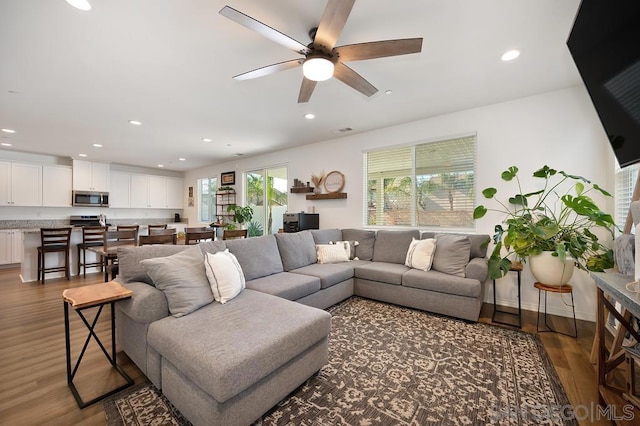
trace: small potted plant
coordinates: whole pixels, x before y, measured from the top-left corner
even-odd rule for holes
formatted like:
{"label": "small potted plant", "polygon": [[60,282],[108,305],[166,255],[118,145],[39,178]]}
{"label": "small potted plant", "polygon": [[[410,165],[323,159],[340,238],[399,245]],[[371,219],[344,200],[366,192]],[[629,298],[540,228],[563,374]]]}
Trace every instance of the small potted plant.
{"label": "small potted plant", "polygon": [[[509,182],[514,181],[517,185],[517,192],[505,203],[496,198],[497,188],[486,188],[481,192],[486,199],[494,199],[501,207],[497,209],[489,209],[480,204],[474,211],[474,219],[480,219],[489,211],[497,211],[506,215],[502,223],[496,225],[493,240],[495,246],[488,260],[490,278],[495,279],[504,276],[512,266],[511,258],[514,254],[523,261],[529,259],[532,272],[538,281],[551,285],[561,285],[567,282],[573,272],[573,264],[581,270],[600,271],[613,267],[613,251],[600,243],[598,237],[591,231],[597,228],[603,228],[613,235],[615,223],[611,215],[603,212],[588,194],[595,191],[606,197],[612,197],[609,193],[597,185],[582,177],[555,170],[545,166],[533,173],[533,177],[542,181],[542,189],[528,193],[523,193],[518,176],[518,167],[512,166],[501,174],[503,180]],[[559,266],[557,272],[549,272],[551,267],[545,264],[537,269],[535,264],[546,260],[554,262]],[[548,272],[545,278],[536,275],[536,268],[540,273]],[[554,277],[558,277],[556,282],[550,282]]]}

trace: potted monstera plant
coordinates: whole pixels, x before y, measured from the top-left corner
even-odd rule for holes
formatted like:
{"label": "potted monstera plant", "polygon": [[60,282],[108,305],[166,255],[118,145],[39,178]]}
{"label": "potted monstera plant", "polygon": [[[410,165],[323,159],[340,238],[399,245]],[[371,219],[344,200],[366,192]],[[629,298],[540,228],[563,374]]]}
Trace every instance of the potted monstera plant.
{"label": "potted monstera plant", "polygon": [[241,206],[233,204],[227,207],[227,211],[230,213],[233,213],[233,222],[227,225],[226,229],[236,229],[236,226],[242,227],[244,223],[252,222],[251,221],[253,218],[253,210],[251,206]]}
{"label": "potted monstera plant", "polygon": [[[538,281],[551,285],[564,285],[572,275],[574,266],[582,270],[601,271],[613,267],[613,251],[600,243],[594,229],[601,228],[612,234],[616,224],[611,215],[602,211],[589,195],[595,192],[607,197],[612,196],[599,186],[582,177],[555,170],[546,165],[533,173],[533,178],[541,180],[542,189],[524,194],[518,176],[518,167],[512,166],[501,174],[502,180],[516,183],[516,191],[505,203],[498,198],[496,188],[487,188],[482,191],[484,197],[495,201],[499,207],[494,209],[479,205],[474,211],[474,219],[482,218],[489,210],[506,214],[504,220],[496,226],[493,241],[495,246],[488,260],[490,279],[503,277],[512,265],[511,258],[515,255],[520,260],[529,262],[534,276]],[[546,262],[554,263],[558,269],[553,270]]]}

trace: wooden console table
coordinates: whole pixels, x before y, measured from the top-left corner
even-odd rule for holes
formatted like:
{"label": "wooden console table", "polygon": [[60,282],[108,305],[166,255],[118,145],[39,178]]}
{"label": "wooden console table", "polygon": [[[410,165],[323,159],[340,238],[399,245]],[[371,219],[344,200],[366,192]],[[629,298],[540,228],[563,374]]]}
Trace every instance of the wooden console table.
{"label": "wooden console table", "polygon": [[[115,302],[132,296],[132,291],[113,281],[105,283],[73,288],[64,290],[62,296],[64,303],[67,382],[80,408],[84,408],[130,386],[135,382],[117,365],[116,355],[115,315],[114,306]],[[79,394],[73,381],[83,356],[92,337],[93,337],[112,366],[125,380],[125,384],[89,401],[84,401]],[[89,331],[81,352],[72,370],[71,364],[71,350],[69,316],[69,304],[76,311]],[[106,304],[110,304],[111,314],[111,334],[112,342],[110,355],[96,333],[95,328],[103,309]],[[81,311],[93,307],[99,307],[91,325]]]}
{"label": "wooden console table", "polygon": [[[607,382],[608,376],[618,366],[625,361],[625,351],[616,344],[609,350],[605,344],[606,331],[605,324],[607,311],[617,319],[622,327],[627,331],[640,343],[640,336],[635,330],[630,322],[631,317],[640,318],[640,294],[628,291],[625,287],[627,283],[634,281],[634,277],[613,273],[598,273],[592,272],[591,275],[595,280],[597,287],[597,304],[596,333],[594,345],[597,353],[597,379],[599,394],[600,404],[616,406],[616,412],[622,412],[622,407],[628,403],[622,396],[624,390],[614,386]],[[616,310],[609,297],[619,303],[624,311],[624,315]],[[632,421],[616,420],[616,424],[637,424]]]}

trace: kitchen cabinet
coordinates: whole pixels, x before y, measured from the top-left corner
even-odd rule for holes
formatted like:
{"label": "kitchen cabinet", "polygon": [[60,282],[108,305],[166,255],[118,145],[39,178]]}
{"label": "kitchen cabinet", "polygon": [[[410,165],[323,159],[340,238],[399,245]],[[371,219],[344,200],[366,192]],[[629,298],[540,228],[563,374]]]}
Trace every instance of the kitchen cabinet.
{"label": "kitchen cabinet", "polygon": [[106,192],[109,190],[109,164],[78,160],[73,160],[73,190],[95,191]]}
{"label": "kitchen cabinet", "polygon": [[72,168],[68,166],[48,165],[43,165],[42,174],[43,179],[42,190],[42,205],[53,207],[68,207],[72,205]]}
{"label": "kitchen cabinet", "polygon": [[182,201],[183,179],[160,176],[131,174],[131,202],[130,207],[135,208],[167,208],[182,209]]}
{"label": "kitchen cabinet", "polygon": [[20,263],[22,262],[23,250],[22,232],[19,230],[0,230],[0,264],[9,264]]}
{"label": "kitchen cabinet", "polygon": [[42,206],[42,165],[40,164],[5,162],[0,162],[0,205],[9,206]]}
{"label": "kitchen cabinet", "polygon": [[130,193],[131,195],[131,183],[132,175],[129,173],[112,171],[110,174],[109,199],[111,209],[112,208],[129,208],[131,205]]}

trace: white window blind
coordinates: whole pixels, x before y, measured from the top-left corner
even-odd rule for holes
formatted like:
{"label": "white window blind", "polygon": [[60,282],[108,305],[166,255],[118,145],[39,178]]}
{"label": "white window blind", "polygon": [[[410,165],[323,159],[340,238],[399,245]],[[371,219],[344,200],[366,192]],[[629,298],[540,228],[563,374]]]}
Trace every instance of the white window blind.
{"label": "white window blind", "polygon": [[637,164],[617,170],[616,174],[615,191],[615,217],[616,223],[621,230],[624,228],[629,209],[638,175],[639,166]]}
{"label": "white window blind", "polygon": [[374,151],[365,152],[363,156],[364,166],[365,206],[364,219],[365,226],[412,226],[458,228],[470,228],[474,227],[473,215],[475,182],[474,178],[476,155],[476,135],[458,138]]}

